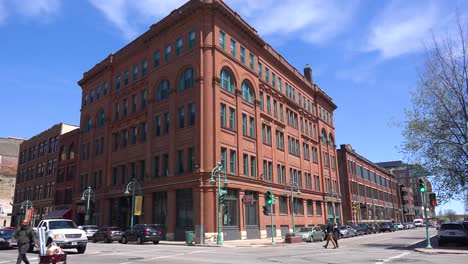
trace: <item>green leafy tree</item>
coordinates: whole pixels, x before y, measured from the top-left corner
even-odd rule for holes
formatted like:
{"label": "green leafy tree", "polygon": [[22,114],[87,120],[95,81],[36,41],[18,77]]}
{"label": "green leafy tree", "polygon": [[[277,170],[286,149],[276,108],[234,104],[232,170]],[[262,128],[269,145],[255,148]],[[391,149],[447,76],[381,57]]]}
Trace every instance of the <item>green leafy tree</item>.
{"label": "green leafy tree", "polygon": [[468,114],[468,27],[462,23],[460,16],[457,16],[456,30],[454,34],[448,33],[443,37],[433,36],[432,46],[426,49],[425,63],[419,74],[419,80],[418,85],[412,94],[412,110],[406,110],[406,121],[404,122],[402,151],[410,162],[419,165],[433,176],[433,185],[437,191],[439,200],[446,201],[453,198],[458,199],[462,198],[465,189],[468,182],[468,142],[467,138]]}

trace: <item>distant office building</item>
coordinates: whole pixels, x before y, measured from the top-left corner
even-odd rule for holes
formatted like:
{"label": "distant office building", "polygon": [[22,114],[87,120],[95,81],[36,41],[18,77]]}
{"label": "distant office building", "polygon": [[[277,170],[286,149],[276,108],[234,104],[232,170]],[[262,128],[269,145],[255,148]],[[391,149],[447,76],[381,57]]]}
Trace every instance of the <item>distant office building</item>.
{"label": "distant office building", "polygon": [[343,196],[343,215],[345,222],[349,224],[364,223],[372,223],[388,221],[402,221],[402,214],[398,200],[399,190],[395,176],[389,171],[361,156],[348,144],[343,144],[337,151],[340,176],[340,183]]}
{"label": "distant office building", "polygon": [[24,218],[26,211],[24,210],[32,205],[33,209],[31,213],[31,222],[34,224],[44,217],[53,210],[53,204],[57,166],[59,158],[58,152],[60,135],[61,135],[79,127],[60,123],[21,143],[19,151],[19,162],[16,181],[14,202],[13,207],[14,219],[11,220],[15,223],[19,223],[20,219]]}
{"label": "distant office building", "polygon": [[14,188],[16,180],[18,161],[19,148],[21,143],[24,139],[13,138],[9,137],[10,138],[0,138],[0,228],[6,226],[11,226],[10,220],[11,220],[13,197],[14,197]]}
{"label": "distant office building", "polygon": [[[408,209],[407,218],[409,220],[416,218],[422,218],[424,215],[424,206],[421,193],[419,189],[419,183],[418,181],[420,178],[424,180],[426,186],[426,190],[425,194],[428,207],[428,217],[434,216],[435,214],[434,208],[429,206],[429,193],[432,192],[432,185],[424,173],[421,172],[422,170],[410,164],[406,164],[401,161],[392,161],[388,162],[381,162],[376,164],[387,169],[393,173],[398,180],[398,184],[412,189],[413,200],[414,204],[408,204],[404,207]],[[412,199],[408,197],[408,202]],[[408,191],[408,195],[411,193]]]}
{"label": "distant office building", "polygon": [[[264,195],[269,188],[276,196],[273,212],[275,235],[283,235],[293,230],[293,221],[296,227],[321,224],[329,220],[341,222],[341,194],[339,189],[333,111],[337,108],[331,98],[312,81],[312,68],[304,68],[304,76],[259,36],[256,31],[222,1],[192,0],[170,14],[116,53],[112,54],[85,73],[79,83],[82,89],[82,99],[79,167],[73,201],[77,201],[88,186],[93,187],[96,194],[95,211],[102,216],[93,220],[97,224],[116,225],[126,228],[131,224],[132,197],[123,193],[134,178],[136,195],[142,198],[142,211],[134,217],[135,223],[157,223],[167,225],[167,239],[184,240],[186,230],[194,230],[195,226],[203,226],[207,238],[215,239],[217,230],[218,190],[210,181],[213,169],[220,162],[230,184],[224,185],[224,172],[221,181],[222,188],[227,190],[222,219],[224,239],[250,239],[271,236],[270,217],[263,214]],[[79,223],[83,220],[82,216],[76,216]]]}

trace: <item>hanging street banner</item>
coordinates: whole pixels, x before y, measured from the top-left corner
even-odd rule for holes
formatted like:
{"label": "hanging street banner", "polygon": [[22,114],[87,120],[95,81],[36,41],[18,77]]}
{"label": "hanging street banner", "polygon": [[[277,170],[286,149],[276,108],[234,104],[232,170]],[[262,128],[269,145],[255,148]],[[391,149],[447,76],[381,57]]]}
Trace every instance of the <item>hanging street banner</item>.
{"label": "hanging street banner", "polygon": [[136,196],[135,197],[135,202],[134,215],[138,215],[139,216],[141,215],[142,207],[142,198],[144,198],[140,195]]}

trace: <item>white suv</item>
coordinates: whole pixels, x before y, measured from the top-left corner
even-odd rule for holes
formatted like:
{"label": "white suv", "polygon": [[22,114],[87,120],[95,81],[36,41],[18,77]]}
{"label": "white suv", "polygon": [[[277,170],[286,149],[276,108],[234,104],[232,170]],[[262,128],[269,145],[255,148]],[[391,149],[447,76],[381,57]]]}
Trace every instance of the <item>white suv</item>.
{"label": "white suv", "polygon": [[441,225],[438,231],[438,243],[440,247],[448,242],[453,242],[462,243],[466,242],[467,238],[467,232],[461,223],[456,222],[453,222],[449,223],[445,223]]}
{"label": "white suv", "polygon": [[64,219],[48,219],[46,220],[42,220],[37,227],[37,231],[38,230],[43,227],[45,228],[45,235],[46,243],[54,242],[60,247],[65,249],[70,248],[76,248],[79,254],[85,253],[87,242],[88,241],[86,232],[78,228],[72,220]]}

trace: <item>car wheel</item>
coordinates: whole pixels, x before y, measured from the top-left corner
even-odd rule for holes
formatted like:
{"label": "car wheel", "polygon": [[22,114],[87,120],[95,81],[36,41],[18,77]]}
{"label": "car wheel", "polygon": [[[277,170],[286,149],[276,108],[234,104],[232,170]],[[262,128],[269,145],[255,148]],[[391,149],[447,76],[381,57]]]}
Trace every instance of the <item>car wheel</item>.
{"label": "car wheel", "polygon": [[128,242],[127,238],[125,237],[127,236],[122,236],[121,241],[119,241],[123,244],[127,244]]}
{"label": "car wheel", "polygon": [[112,241],[107,235],[104,240],[105,243],[111,243]]}
{"label": "car wheel", "polygon": [[153,245],[154,243],[155,245],[160,243],[158,242],[160,241],[153,241]]}
{"label": "car wheel", "polygon": [[139,244],[143,244],[143,241],[141,237],[139,236],[138,236],[136,241],[138,245]]}
{"label": "car wheel", "polygon": [[79,254],[83,254],[85,252],[86,248],[86,246],[79,246],[77,249],[77,250]]}
{"label": "car wheel", "polygon": [[94,235],[92,238],[92,242],[95,243],[97,242],[97,239]]}

